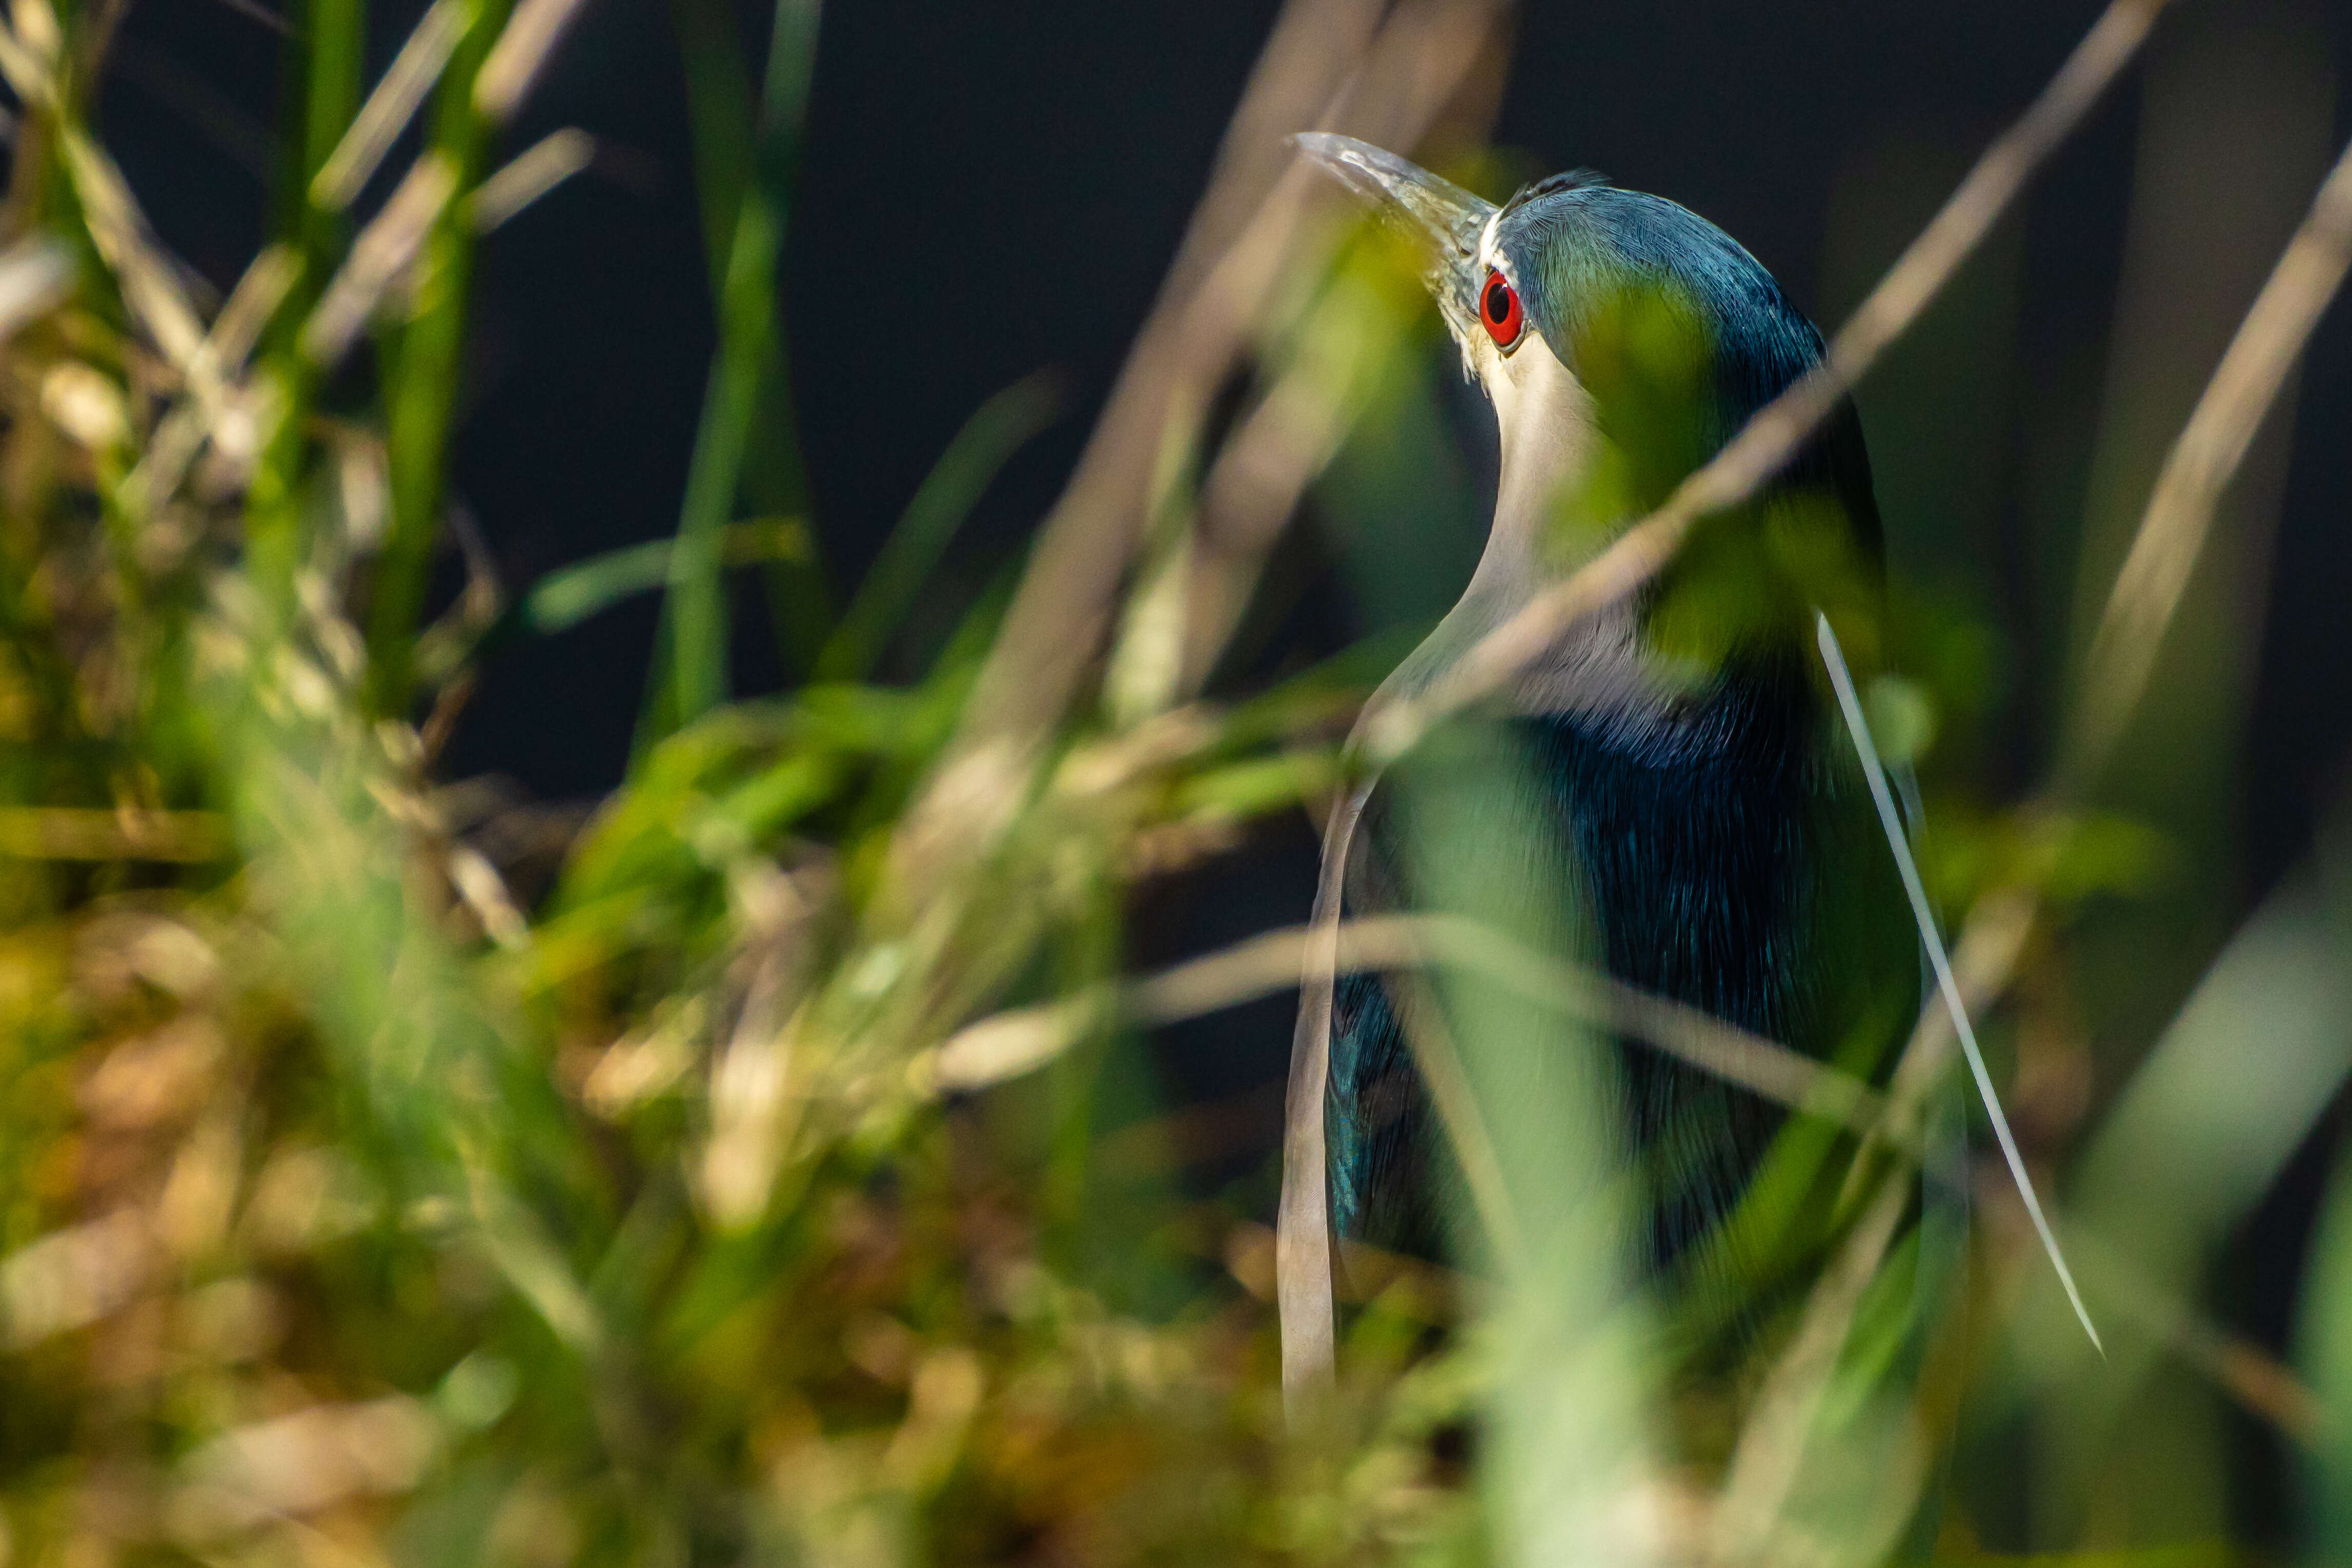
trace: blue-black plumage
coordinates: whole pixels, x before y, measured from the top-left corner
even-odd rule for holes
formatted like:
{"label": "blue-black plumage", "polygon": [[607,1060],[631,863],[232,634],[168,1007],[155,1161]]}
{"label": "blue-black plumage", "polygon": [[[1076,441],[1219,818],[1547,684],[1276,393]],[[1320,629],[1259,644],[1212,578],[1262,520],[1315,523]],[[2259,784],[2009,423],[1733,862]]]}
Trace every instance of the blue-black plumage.
{"label": "blue-black plumage", "polygon": [[[1663,580],[1573,628],[1510,692],[1499,720],[1515,750],[1512,808],[1549,826],[1537,853],[1559,861],[1540,885],[1570,889],[1591,957],[1623,982],[1865,1072],[1917,1003],[1917,949],[1864,795],[1809,653],[1814,604],[1832,605],[1868,634],[1878,601],[1879,523],[1862,429],[1844,406],[1749,506],[1707,523]],[[1343,138],[1312,135],[1300,142],[1417,245],[1440,311],[1496,407],[1504,457],[1496,517],[1484,556],[1460,604],[1383,689],[1388,697],[1415,691],[1614,531],[1639,519],[1822,355],[1822,338],[1759,262],[1720,229],[1675,203],[1578,174],[1544,181],[1497,208],[1388,153]],[[1301,1050],[1328,1039],[1328,1073],[1293,1071],[1293,1095],[1321,1093],[1323,1194],[1330,1234],[1423,1252],[1444,1246],[1444,1145],[1402,1029],[1392,977],[1358,973],[1307,1002]],[[1654,1262],[1675,1257],[1727,1215],[1778,1120],[1768,1107],[1696,1070],[1630,1047],[1621,1052],[1627,1140],[1648,1175]],[[1348,915],[1422,904],[1397,792],[1381,785],[1328,846],[1327,886]],[[1286,1246],[1309,1208],[1286,1177]]]}

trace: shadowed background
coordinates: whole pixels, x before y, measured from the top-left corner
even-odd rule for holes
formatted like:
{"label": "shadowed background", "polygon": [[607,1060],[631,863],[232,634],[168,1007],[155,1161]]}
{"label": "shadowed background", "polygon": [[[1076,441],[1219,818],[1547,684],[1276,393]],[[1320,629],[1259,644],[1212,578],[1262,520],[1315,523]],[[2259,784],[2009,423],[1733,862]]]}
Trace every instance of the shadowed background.
{"label": "shadowed background", "polygon": [[[827,15],[784,291],[817,528],[836,579],[854,582],[936,455],[984,396],[1041,366],[1067,374],[1070,412],[1007,468],[961,536],[956,563],[967,582],[1001,568],[1052,500],[1165,268],[1275,8],[1028,5],[1002,16],[889,0]],[[1958,291],[1863,394],[1897,569],[1958,579],[2014,633],[2031,635],[2035,586],[2071,576],[2054,519],[2091,486],[2101,417],[2177,425],[2337,139],[2335,80],[2347,47],[2341,9],[2266,0],[2185,5],[2153,46],[2151,71],[2184,135],[2230,128],[2163,168],[2174,210],[2142,216],[2147,259],[2124,292],[2134,166],[2165,152],[2142,145],[2143,84],[2121,91],[2064,150]],[[2088,5],[1747,6],[1709,2],[1662,17],[1643,5],[1532,5],[1522,18],[1495,136],[1538,170],[1580,164],[1689,205],[1740,238],[1814,318],[1832,326],[2096,11]],[[662,6],[604,0],[588,6],[509,142],[575,123],[600,139],[600,163],[488,241],[456,482],[512,588],[564,562],[670,533],[712,336],[676,41]],[[278,36],[240,5],[133,5],[103,105],[103,125],[163,238],[224,287],[259,244]],[[2294,853],[2352,722],[2352,651],[2328,634],[2328,598],[2352,555],[2331,503],[2352,478],[2333,432],[2352,417],[2352,340],[2333,318],[2313,340],[2292,425],[2313,434],[2255,488],[2281,491],[2273,600],[2248,741],[2247,826],[2257,882]],[[610,788],[625,757],[653,619],[644,600],[492,666],[451,755],[457,772],[497,770],[551,799]],[[1362,621],[1316,581],[1295,654],[1325,652]],[[755,611],[740,618],[740,684],[754,691],[775,678],[770,632]],[[378,7],[371,73],[381,68],[423,7]],[[2121,376],[2156,407],[2101,414],[2103,392]],[[2113,343],[2119,295],[2154,342]],[[1465,576],[1475,537],[1432,546]],[[1455,583],[1426,583],[1423,615],[1451,603]],[[763,9],[744,6],[754,46]]]}

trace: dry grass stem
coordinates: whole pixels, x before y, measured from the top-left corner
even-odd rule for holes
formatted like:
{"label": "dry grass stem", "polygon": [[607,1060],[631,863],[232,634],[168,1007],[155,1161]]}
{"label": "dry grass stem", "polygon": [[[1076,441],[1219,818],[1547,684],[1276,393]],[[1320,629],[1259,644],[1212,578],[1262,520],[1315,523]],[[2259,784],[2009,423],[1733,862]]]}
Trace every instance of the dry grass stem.
{"label": "dry grass stem", "polygon": [[476,77],[473,96],[476,111],[492,123],[503,122],[519,105],[582,5],[582,0],[520,0]]}
{"label": "dry grass stem", "polygon": [[[2297,355],[2352,265],[2352,149],[2347,149],[2324,183],[2310,212],[2273,270],[2168,455],[2095,636],[2082,700],[2062,744],[2061,761],[2045,799],[2087,786],[2118,742],[2147,689],[2164,636],[2211,525],[2214,510]],[[2040,900],[2031,889],[2008,889],[1972,909],[1956,946],[1970,1007],[1989,1006],[2006,988]],[[1955,1040],[1931,1000],[1894,1084],[1897,1108],[1915,1108]],[[1983,955],[1970,979],[1969,952]]]}
{"label": "dry grass stem", "polygon": [[[1284,372],[1220,451],[1200,488],[1196,510],[1172,574],[1178,641],[1171,655],[1171,699],[1191,696],[1205,679],[1246,609],[1266,552],[1296,512],[1304,492],[1336,456],[1347,434],[1350,412],[1335,404],[1330,366],[1295,364]],[[1412,146],[1423,139],[1448,107],[1483,87],[1486,77],[1499,89],[1496,7],[1487,0],[1424,0],[1397,8],[1326,123],[1350,123],[1353,134],[1384,146]],[[1283,176],[1287,184],[1321,183],[1305,164],[1296,164]],[[1490,100],[1465,118],[1484,121],[1496,107]],[[1237,246],[1228,261],[1243,258],[1248,247]],[[1197,424],[1202,406],[1184,411]]]}
{"label": "dry grass stem", "polygon": [[1481,1226],[1505,1275],[1518,1275],[1528,1258],[1524,1227],[1518,1219],[1500,1156],[1444,1010],[1434,990],[1420,973],[1396,970],[1384,981],[1416,1068],[1429,1094],[1448,1146],[1455,1154]]}
{"label": "dry grass stem", "polygon": [[0,854],[30,859],[103,862],[122,860],[202,863],[217,861],[226,856],[232,842],[226,821],[215,814],[200,812],[54,807],[0,807]]}
{"label": "dry grass stem", "polygon": [[[36,110],[53,110],[58,100],[53,74],[58,60],[55,37],[42,38],[26,26],[26,19],[19,16],[14,27],[0,24],[0,75],[26,106]],[[47,24],[53,36],[54,17]]]}
{"label": "dry grass stem", "polygon": [[[964,716],[959,742],[912,818],[911,858],[924,862],[936,848],[987,842],[1000,820],[1039,736],[1059,717],[1100,646],[1114,594],[1150,519],[1154,483],[1182,468],[1219,384],[1249,344],[1265,302],[1285,268],[1312,185],[1294,162],[1286,133],[1328,121],[1335,106],[1358,104],[1350,86],[1383,49],[1433,50],[1457,72],[1473,65],[1502,11],[1489,0],[1452,0],[1453,28],[1423,26],[1427,4],[1407,6],[1382,26],[1378,5],[1364,0],[1291,0],[1268,41],[1228,132],[1219,163],[1162,290],[1064,494],[1040,528],[1035,552]],[[1445,69],[1385,65],[1381,75],[1418,85],[1424,97],[1380,104],[1381,125],[1363,124],[1370,105],[1341,111],[1341,123],[1407,142],[1417,138],[1459,81]]]}
{"label": "dry grass stem", "polygon": [[458,175],[446,156],[430,153],[417,162],[377,215],[362,232],[301,331],[300,347],[310,361],[325,367],[340,361],[404,270],[413,262],[456,191]]}
{"label": "dry grass stem", "polygon": [[442,73],[468,25],[470,7],[462,0],[434,0],[310,185],[310,203],[322,210],[340,211],[355,199]]}
{"label": "dry grass stem", "polygon": [[189,395],[168,412],[122,488],[131,505],[152,515],[179,486],[206,441],[240,461],[250,458],[251,421],[236,418],[226,388],[241,375],[262,331],[286,300],[300,272],[300,262],[289,247],[276,245],[267,247],[247,269],[214,322],[188,371]]}
{"label": "dry grass stem", "polygon": [[2087,787],[2111,754],[2147,689],[2168,626],[2208,537],[2221,500],[2312,332],[2352,266],[2352,147],[2347,147],[2248,312],[2167,458],[2094,637],[2077,720],[2061,774],[2061,789]]}
{"label": "dry grass stem", "polygon": [[[1979,900],[1952,950],[1951,965],[1965,1012],[1975,1016],[1995,1002],[2006,985],[2038,915],[2038,900],[2028,890],[2011,888],[1996,890]],[[1950,1010],[1939,994],[1925,999],[1920,1016],[1890,1082],[1885,1129],[1907,1134],[1914,1130],[1926,1100],[1948,1068],[1959,1041]]]}
{"label": "dry grass stem", "polygon": [[1906,827],[1889,787],[1858,696],[1826,614],[1816,618],[1820,649],[1867,780],[1889,847],[1908,897],[1922,946],[1928,958],[1950,1022],[1977,1087],[1983,1108],[2028,1215],[2083,1328],[2096,1349],[2101,1341],[2042,1207],[1974,1035],[1967,1007],[1909,846]]}
{"label": "dry grass stem", "polygon": [[596,151],[594,139],[576,128],[567,128],[550,133],[484,180],[467,198],[467,216],[478,234],[494,230],[566,181],[593,165]]}
{"label": "dry grass stem", "polygon": [[[1334,929],[1337,973],[1392,973],[1444,965],[1491,982],[1591,1026],[1619,1032],[1780,1105],[1864,1132],[1883,1126],[1885,1100],[1868,1085],[1775,1042],[1735,1027],[1705,1013],[1528,949],[1500,931],[1456,915],[1388,915],[1347,921]],[[961,1029],[919,1067],[917,1080],[934,1090],[969,1091],[1034,1071],[1068,1049],[1104,1012],[1139,1028],[1164,1026],[1296,988],[1315,928],[1303,926],[1271,931],[1120,987],[1115,996],[1095,992],[1059,1003],[993,1015]]]}
{"label": "dry grass stem", "polygon": [[24,325],[49,310],[67,296],[74,281],[72,258],[65,247],[52,237],[42,236],[19,240],[0,254],[0,343]]}
{"label": "dry grass stem", "polygon": [[292,29],[283,16],[257,0],[218,0],[226,9],[247,17],[281,37],[291,37]]}
{"label": "dry grass stem", "polygon": [[144,218],[111,157],[80,131],[69,129],[60,137],[60,151],[81,204],[91,240],[118,281],[125,303],[173,368],[185,374],[205,336],[200,317],[171,261],[153,242]]}
{"label": "dry grass stem", "polygon": [[1863,1300],[1908,1207],[1911,1195],[1906,1183],[1889,1177],[1839,1247],[1836,1257],[1811,1293],[1793,1342],[1775,1364],[1741,1430],[1716,1517],[1717,1560],[1727,1564],[1770,1559],[1769,1544],[1801,1469],[1811,1428]]}
{"label": "dry grass stem", "polygon": [[[2127,1251],[2105,1240],[2097,1231],[2070,1225],[2070,1242],[2119,1312],[2168,1348],[2186,1365],[2206,1377],[2250,1414],[2268,1423],[2305,1448],[2316,1450],[2338,1429],[2340,1422],[2308,1384],[2260,1344],[2225,1329],[2135,1261]],[[1995,1184],[1979,1183],[1980,1201],[2006,1205],[2012,1199]]]}

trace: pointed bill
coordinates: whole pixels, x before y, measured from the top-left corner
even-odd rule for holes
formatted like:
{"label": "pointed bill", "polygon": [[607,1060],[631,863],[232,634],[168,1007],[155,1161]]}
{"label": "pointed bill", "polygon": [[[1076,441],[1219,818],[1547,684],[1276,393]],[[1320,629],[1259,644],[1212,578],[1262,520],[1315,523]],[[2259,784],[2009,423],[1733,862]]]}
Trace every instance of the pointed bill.
{"label": "pointed bill", "polygon": [[1422,277],[1457,336],[1477,329],[1477,301],[1486,276],[1479,258],[1486,230],[1499,209],[1493,204],[1398,156],[1351,137],[1308,132],[1294,138],[1302,152],[1371,205],[1383,225],[1407,240],[1422,257]]}

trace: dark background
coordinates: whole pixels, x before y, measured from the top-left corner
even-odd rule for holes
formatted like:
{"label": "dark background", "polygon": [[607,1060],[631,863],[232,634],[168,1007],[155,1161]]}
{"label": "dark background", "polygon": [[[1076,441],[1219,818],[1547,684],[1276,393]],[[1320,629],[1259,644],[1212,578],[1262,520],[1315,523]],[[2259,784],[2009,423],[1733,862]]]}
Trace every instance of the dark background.
{"label": "dark background", "polygon": [[[1004,562],[1053,498],[1160,279],[1276,7],[1269,0],[1110,6],[1052,0],[1000,7],[864,0],[826,15],[783,291],[815,519],[836,583],[853,583],[938,452],[981,399],[1035,368],[1059,368],[1076,390],[1070,415],[1011,465],[966,531],[958,562],[975,574]],[[454,489],[487,535],[509,588],[567,562],[671,532],[713,336],[673,32],[658,0],[590,0],[508,143],[574,123],[600,138],[600,163],[486,241]],[[1833,200],[1859,153],[1907,141],[1965,156],[2028,102],[2099,8],[2084,0],[2010,0],[1945,5],[1590,3],[1530,5],[1522,17],[1496,138],[1541,168],[1582,164],[1691,205],[1740,238],[1810,312],[1832,323],[1855,290],[1822,274]],[[252,14],[261,0],[142,0],[131,6],[102,102],[107,138],[163,237],[219,287],[234,281],[263,232],[279,32]],[[2336,505],[2352,479],[2337,434],[2352,413],[2352,345],[2337,310],[2314,340],[2303,379],[2249,770],[2250,883],[2263,885],[2301,849],[2352,726],[2352,650],[2334,633],[2333,592],[2352,555]],[[503,650],[457,737],[452,768],[507,773],[542,799],[591,795],[617,782],[635,714],[655,607],[641,600],[549,642]],[[2115,92],[2035,184],[2021,216],[2020,380],[2045,382],[2099,351],[2114,301],[2131,181],[2137,80]],[[747,613],[738,640],[740,686],[775,679],[768,628]],[[394,52],[421,5],[377,6],[372,76]],[[2271,5],[2317,34],[2340,68],[2351,34],[2340,15]],[[2157,47],[2189,34],[2226,0],[2182,0]],[[1345,635],[1345,610],[1303,621],[1312,634]],[[763,5],[744,5],[746,41],[756,56]],[[1889,515],[1899,565],[1906,519]]]}
{"label": "dark background", "polygon": [[[838,585],[854,583],[939,451],[983,397],[1041,366],[1066,373],[1071,412],[1009,466],[960,539],[949,581],[967,590],[1005,566],[1054,498],[1158,286],[1276,7],[1272,2],[840,0],[824,20],[802,187],[791,226],[783,298],[816,527]],[[1741,239],[1810,312],[1832,323],[1988,138],[2031,100],[2100,8],[2089,0],[1756,5],[1753,0],[1534,0],[1522,17],[1496,138],[1539,168],[1585,165],[1689,205]],[[591,0],[505,149],[574,123],[601,140],[600,163],[487,240],[453,489],[487,539],[510,590],[561,564],[672,531],[713,339],[677,46],[659,0]],[[1905,508],[1885,455],[1888,425],[1968,421],[1983,410],[1863,390],[1896,565],[1946,577],[2007,640],[2009,718],[1984,750],[1982,787],[1996,799],[2039,774],[2053,646],[2038,604],[2070,570],[2038,554],[2025,478],[2064,499],[2082,488],[2123,263],[2145,79],[2136,72],[2054,159],[1993,246],[2013,263],[1996,426],[1942,482],[1997,496],[1963,547]],[[2342,499],[2352,492],[2352,319],[2339,303],[2313,340],[2300,382],[2233,826],[2245,848],[2219,900],[2242,911],[2304,853],[2336,792],[2352,721],[2352,647],[2341,606],[2352,556]],[[235,280],[263,233],[280,35],[239,0],[137,0],[101,102],[105,134],[164,239],[220,288]],[[641,695],[656,606],[641,598],[551,640],[509,643],[496,657],[446,757],[452,774],[501,773],[541,801],[589,799],[619,781]],[[1138,959],[1151,963],[1303,916],[1310,898],[1313,839],[1301,822],[1217,877],[1161,891],[1139,911]],[[1289,1003],[1281,1000],[1178,1036],[1165,1058],[1187,1098],[1265,1097],[1287,1047]],[[2282,1345],[2294,1268],[2325,1152],[2318,1139],[2243,1240],[2245,1328]],[[1297,605],[1269,658],[1304,660],[1368,629],[1318,555],[1310,514]],[[1874,240],[1833,240],[1858,177],[1914,168],[1903,224]],[[2347,11],[2247,0],[2233,14],[2271,16],[2351,80]],[[769,626],[747,594],[736,637],[739,689],[776,680]],[[2180,0],[2154,49],[2189,49],[2231,0]],[[394,51],[422,3],[378,6],[371,79]],[[764,5],[744,5],[746,37],[756,59]],[[1463,427],[1476,435],[1475,395],[1460,393]],[[2341,92],[2331,146],[2347,132]]]}

